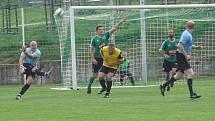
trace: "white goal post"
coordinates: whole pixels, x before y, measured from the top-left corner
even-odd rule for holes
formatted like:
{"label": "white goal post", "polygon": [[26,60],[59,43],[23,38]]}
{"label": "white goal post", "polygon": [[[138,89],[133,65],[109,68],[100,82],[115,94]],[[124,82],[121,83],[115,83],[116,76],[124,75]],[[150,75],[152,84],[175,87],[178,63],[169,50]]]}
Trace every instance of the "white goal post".
{"label": "white goal post", "polygon": [[[76,43],[77,39],[76,37],[77,33],[75,25],[76,24],[75,20],[77,17],[76,18],[75,13],[76,11],[85,10],[104,10],[102,11],[109,10],[113,10],[111,11],[118,10],[134,10],[132,9],[139,10],[140,12],[140,17],[138,18],[133,18],[138,20],[139,18],[141,33],[139,40],[140,38],[140,43],[141,51],[144,51],[145,53],[141,52],[143,53],[140,52],[141,60],[141,66],[142,66],[140,74],[143,74],[140,76],[143,83],[146,84],[148,83],[148,76],[147,71],[148,73],[148,69],[147,65],[149,64],[147,61],[147,56],[150,56],[145,52],[147,51],[146,32],[142,29],[144,28],[145,29],[144,23],[145,23],[146,18],[142,18],[144,17],[144,10],[153,10],[172,9],[185,9],[212,8],[214,9],[215,8],[215,4],[190,4],[188,5],[141,5],[121,6],[70,6],[70,16],[71,36],[71,47],[72,55],[71,59],[72,61],[72,65],[67,65],[72,67],[72,80],[71,80],[73,87],[73,89],[77,89],[78,76],[77,75],[77,63],[75,62],[79,61],[76,56],[77,51]],[[190,19],[186,17],[181,17],[183,18],[177,17],[178,21],[180,21],[180,19],[184,19],[184,21],[188,20]],[[173,26],[180,25],[176,22],[171,20]],[[211,25],[211,26],[215,24],[211,23],[207,23]],[[201,55],[208,54],[208,53],[205,52],[205,53]],[[204,21],[210,20],[210,18]],[[153,24],[152,27],[156,24]],[[187,14],[186,12],[185,10],[185,14]],[[159,42],[161,41],[163,40],[159,40]],[[133,12],[128,11],[131,13]],[[190,18],[191,20],[192,18],[192,17]],[[202,37],[204,37],[203,34]],[[163,23],[162,21],[161,24]]]}

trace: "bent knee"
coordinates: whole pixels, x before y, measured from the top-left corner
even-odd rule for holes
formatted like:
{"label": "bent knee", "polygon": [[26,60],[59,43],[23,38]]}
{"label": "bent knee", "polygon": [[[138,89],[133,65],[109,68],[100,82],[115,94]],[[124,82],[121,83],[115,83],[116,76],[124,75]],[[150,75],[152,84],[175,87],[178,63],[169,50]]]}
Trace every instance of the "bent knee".
{"label": "bent knee", "polygon": [[194,76],[194,72],[191,72],[187,74],[187,78],[189,79],[192,79]]}

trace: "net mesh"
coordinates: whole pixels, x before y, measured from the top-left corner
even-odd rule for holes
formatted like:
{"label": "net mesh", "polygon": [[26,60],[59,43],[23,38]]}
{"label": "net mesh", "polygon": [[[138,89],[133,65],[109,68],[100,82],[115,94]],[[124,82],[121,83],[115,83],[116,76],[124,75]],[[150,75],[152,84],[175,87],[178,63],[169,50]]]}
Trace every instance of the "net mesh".
{"label": "net mesh", "polygon": [[142,55],[140,43],[141,41],[141,34],[140,21],[145,20],[146,43],[147,52],[147,63],[148,81],[154,83],[161,83],[157,80],[163,81],[166,73],[162,72],[162,67],[163,57],[159,53],[159,49],[160,45],[164,40],[168,38],[168,29],[174,29],[175,33],[175,38],[179,39],[181,34],[185,29],[185,25],[186,21],[190,20],[194,20],[196,22],[196,26],[195,30],[192,34],[193,36],[194,44],[203,44],[204,48],[201,50],[193,50],[193,57],[191,63],[193,68],[196,73],[196,77],[210,77],[214,76],[215,67],[214,66],[214,10],[211,8],[191,8],[187,9],[181,8],[175,9],[145,9],[145,18],[140,18],[140,10],[136,9],[120,10],[75,10],[75,28],[76,36],[77,69],[78,81],[82,82],[87,80],[87,79],[91,74],[91,64],[88,50],[89,48],[91,38],[95,35],[95,29],[96,25],[100,24],[104,25],[106,31],[108,31],[112,25],[116,23],[123,18],[127,18],[127,22],[122,26],[113,34],[116,46],[122,50],[128,51],[128,58],[131,63],[130,70],[134,77],[134,80],[139,84],[143,84],[141,80],[141,73]]}

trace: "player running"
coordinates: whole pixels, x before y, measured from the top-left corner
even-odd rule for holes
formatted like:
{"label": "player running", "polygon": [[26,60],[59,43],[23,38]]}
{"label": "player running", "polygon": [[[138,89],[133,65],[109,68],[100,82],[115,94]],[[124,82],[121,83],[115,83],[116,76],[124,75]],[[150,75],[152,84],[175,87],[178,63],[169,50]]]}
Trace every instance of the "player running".
{"label": "player running", "polygon": [[[176,59],[176,55],[178,40],[177,41],[174,37],[174,32],[171,28],[168,32],[168,37],[169,35],[168,39],[165,40],[161,45],[159,50],[160,54],[162,54],[164,56],[163,67],[163,71],[166,72],[166,81],[168,81],[169,80],[171,76],[175,75],[176,71],[176,64],[177,66]],[[172,87],[173,85],[173,83],[169,83],[171,84],[169,85],[167,85],[167,91],[171,90],[170,89],[170,85]]]}
{"label": "player running", "polygon": [[178,53],[177,51],[176,56],[177,64],[178,62],[177,69],[180,70],[176,72],[176,75],[175,75],[168,80],[168,81],[161,85],[160,86],[160,90],[162,95],[164,96],[165,90],[165,89],[169,84],[174,82],[175,81],[180,79],[183,75],[184,72],[187,76],[187,83],[189,91],[190,97],[192,99],[196,99],[201,97],[201,96],[196,94],[193,90],[192,86],[192,82],[193,80],[194,74],[193,70],[190,65],[189,62],[191,59],[192,48],[197,48],[195,49],[202,48],[202,46],[201,45],[197,46],[192,45],[192,37],[191,33],[192,33],[194,29],[195,23],[194,21],[188,21],[186,26],[186,30],[182,33],[181,37],[177,46],[178,48]]}
{"label": "player running", "polygon": [[[115,48],[114,44],[109,44],[109,45],[102,48],[101,49],[101,54],[103,58],[104,61],[102,66],[99,72],[98,77],[101,84],[102,88],[100,92],[101,95],[102,93],[102,92],[106,91],[104,98],[109,98],[110,91],[112,86],[112,78],[116,72],[120,64],[122,64],[124,60],[123,59],[123,58],[121,54],[121,50],[117,48]],[[105,84],[105,80],[104,77],[107,76],[107,79]]]}
{"label": "player running", "polygon": [[41,53],[37,46],[37,42],[36,41],[32,41],[31,43],[30,41],[30,47],[28,48],[23,47],[22,50],[23,51],[19,59],[20,71],[21,73],[26,74],[26,82],[19,93],[16,97],[16,100],[20,100],[22,96],[28,89],[32,83],[35,76],[35,74],[42,76],[49,77],[52,70],[52,68],[47,72],[41,72],[39,69],[39,62],[41,55]]}

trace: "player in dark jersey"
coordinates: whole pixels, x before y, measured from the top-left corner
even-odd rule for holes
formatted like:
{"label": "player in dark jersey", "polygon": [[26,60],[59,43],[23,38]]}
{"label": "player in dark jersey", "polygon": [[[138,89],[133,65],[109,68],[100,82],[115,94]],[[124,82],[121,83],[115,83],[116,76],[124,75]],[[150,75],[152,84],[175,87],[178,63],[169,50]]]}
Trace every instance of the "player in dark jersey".
{"label": "player in dark jersey", "polygon": [[[168,39],[164,40],[160,47],[159,52],[164,56],[163,67],[163,71],[166,72],[166,81],[168,81],[169,80],[171,76],[175,75],[176,71],[176,64],[177,66],[176,59],[176,55],[178,40],[177,41],[174,37],[174,32],[171,28],[168,32]],[[173,83],[171,83],[169,87],[169,85],[167,85],[167,91],[171,90],[170,89],[170,86],[172,87],[173,85]]]}

